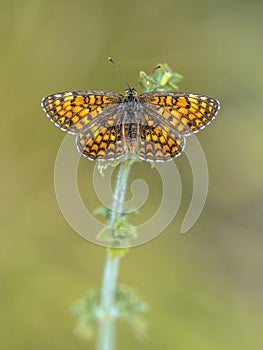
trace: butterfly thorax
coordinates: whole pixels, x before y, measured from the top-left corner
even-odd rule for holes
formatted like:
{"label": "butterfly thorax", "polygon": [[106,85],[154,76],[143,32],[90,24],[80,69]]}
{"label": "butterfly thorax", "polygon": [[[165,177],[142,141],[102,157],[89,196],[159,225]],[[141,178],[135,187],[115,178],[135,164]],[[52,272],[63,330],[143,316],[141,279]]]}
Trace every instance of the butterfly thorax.
{"label": "butterfly thorax", "polygon": [[131,122],[135,121],[134,118],[136,115],[137,110],[138,112],[138,104],[137,91],[133,88],[129,88],[125,90],[125,94],[122,101],[125,105],[125,110],[127,117],[126,116],[127,122]]}
{"label": "butterfly thorax", "polygon": [[125,114],[123,122],[123,126],[122,130],[124,139],[129,152],[135,153],[138,148],[140,140],[140,128],[138,116],[139,104],[138,105],[137,91],[133,88],[128,88],[125,92],[123,102],[125,105]]}

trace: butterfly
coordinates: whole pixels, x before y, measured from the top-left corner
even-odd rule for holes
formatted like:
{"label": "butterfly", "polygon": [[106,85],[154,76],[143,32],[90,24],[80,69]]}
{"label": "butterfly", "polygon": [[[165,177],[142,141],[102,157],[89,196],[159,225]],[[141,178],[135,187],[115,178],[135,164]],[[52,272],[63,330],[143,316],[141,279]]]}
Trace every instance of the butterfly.
{"label": "butterfly", "polygon": [[137,95],[136,89],[128,87],[123,95],[113,91],[100,90],[75,91],[56,93],[43,98],[41,105],[47,115],[53,123],[63,130],[76,135],[76,141],[79,152],[90,159],[103,161],[114,160],[124,157],[136,157],[148,161],[168,161],[179,155],[183,151],[185,144],[185,137],[198,131],[210,123],[215,117],[220,107],[219,102],[214,98],[199,94],[180,92],[150,92]]}

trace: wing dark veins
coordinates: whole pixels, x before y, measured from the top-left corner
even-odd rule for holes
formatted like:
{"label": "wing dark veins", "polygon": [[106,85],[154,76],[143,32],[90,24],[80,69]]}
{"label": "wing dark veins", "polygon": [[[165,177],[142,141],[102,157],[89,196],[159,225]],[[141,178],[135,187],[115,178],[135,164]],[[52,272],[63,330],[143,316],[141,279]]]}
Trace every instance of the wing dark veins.
{"label": "wing dark veins", "polygon": [[[170,130],[174,133],[177,134],[181,132],[175,127],[168,122],[165,118],[160,115],[156,109],[157,107],[153,106],[148,104],[149,103],[141,103],[143,112],[144,112],[148,115],[150,119],[152,119],[154,123],[153,127],[158,127],[163,129],[163,126],[167,127]],[[169,111],[166,111],[170,113],[168,114],[174,118],[178,119]],[[165,132],[168,133],[167,130],[164,129]],[[158,106],[159,109],[161,107],[159,106]],[[147,122],[146,120],[146,124],[148,124]]]}

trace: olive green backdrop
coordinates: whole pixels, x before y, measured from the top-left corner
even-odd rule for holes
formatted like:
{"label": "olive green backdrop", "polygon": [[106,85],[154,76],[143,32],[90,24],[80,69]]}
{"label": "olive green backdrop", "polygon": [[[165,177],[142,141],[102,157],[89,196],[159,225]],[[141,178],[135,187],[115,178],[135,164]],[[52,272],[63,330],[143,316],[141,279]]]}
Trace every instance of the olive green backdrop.
{"label": "olive green backdrop", "polygon": [[[100,286],[106,250],[84,240],[68,226],[57,205],[53,183],[54,164],[57,152],[65,134],[49,122],[40,107],[41,98],[51,93],[76,89],[108,89],[122,92],[127,86],[105,58],[111,54],[132,85],[137,81],[139,70],[150,71],[158,62],[165,62],[185,76],[180,90],[205,93],[221,100],[221,110],[216,120],[197,135],[207,157],[210,180],[208,198],[202,214],[195,226],[185,235],[180,234],[180,227],[191,199],[192,185],[191,171],[185,154],[176,160],[183,182],[183,200],[177,217],[161,236],[147,244],[131,250],[121,264],[120,281],[136,288],[140,295],[152,306],[147,316],[150,324],[148,339],[141,343],[136,339],[129,325],[119,322],[118,327],[118,349],[242,350],[263,348],[262,324],[263,294],[262,179],[262,80],[262,23],[263,5],[261,1],[168,1],[52,1],[21,1],[1,2],[0,20],[1,36],[0,74],[1,124],[1,187],[0,308],[0,348],[7,350],[94,349],[95,341],[88,343],[73,334],[76,317],[70,313],[70,306],[89,289]],[[88,192],[85,182],[90,186],[95,162],[82,159],[79,171],[80,182],[88,206],[94,210],[99,203],[94,191]],[[158,175],[146,163],[134,166],[132,178],[138,178],[142,172],[146,176],[152,198],[157,202],[161,194],[161,183]],[[141,213],[141,218],[148,217],[151,209],[150,204]]]}

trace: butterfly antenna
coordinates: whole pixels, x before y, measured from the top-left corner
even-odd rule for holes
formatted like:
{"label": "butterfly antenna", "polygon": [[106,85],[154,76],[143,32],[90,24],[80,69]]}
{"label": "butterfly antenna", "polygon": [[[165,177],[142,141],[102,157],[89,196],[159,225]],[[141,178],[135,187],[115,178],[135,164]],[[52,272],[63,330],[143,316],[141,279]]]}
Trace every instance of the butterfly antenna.
{"label": "butterfly antenna", "polygon": [[144,79],[149,77],[149,75],[153,74],[155,71],[161,68],[162,68],[162,64],[158,64],[158,65],[154,67],[152,71],[144,76],[138,80],[135,86],[136,89],[136,86],[144,80]]}
{"label": "butterfly antenna", "polygon": [[119,68],[115,61],[110,57],[108,57],[108,61],[113,64],[115,68],[120,75],[126,83],[129,89],[131,89],[131,88],[126,77]]}

